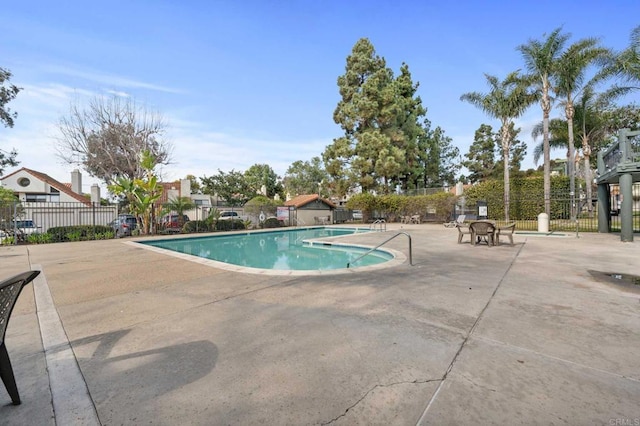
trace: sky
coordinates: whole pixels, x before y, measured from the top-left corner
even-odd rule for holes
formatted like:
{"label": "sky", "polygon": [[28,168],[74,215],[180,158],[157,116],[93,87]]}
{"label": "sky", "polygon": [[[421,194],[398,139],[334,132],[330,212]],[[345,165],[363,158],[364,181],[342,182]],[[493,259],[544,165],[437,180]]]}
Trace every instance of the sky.
{"label": "sky", "polygon": [[[502,77],[525,66],[517,46],[539,38],[559,27],[572,35],[570,42],[586,37],[599,37],[603,45],[619,50],[628,46],[631,30],[640,23],[639,0],[526,1],[508,0],[477,1],[281,0],[185,0],[39,1],[24,0],[3,4],[0,14],[0,66],[12,72],[11,83],[23,89],[7,106],[18,114],[14,128],[0,127],[0,150],[17,149],[20,166],[43,172],[62,182],[70,182],[70,172],[78,166],[66,164],[57,156],[58,123],[73,104],[82,106],[97,96],[121,96],[163,116],[167,124],[167,140],[173,144],[172,162],[159,170],[164,181],[173,181],[189,174],[200,177],[233,170],[244,171],[254,164],[269,164],[281,177],[295,160],[307,161],[321,155],[327,145],[344,133],[333,121],[333,113],[340,98],[336,79],[345,72],[346,59],[357,40],[367,37],[397,76],[403,62],[407,64],[433,127],[440,126],[464,156],[473,141],[475,131],[483,122],[498,129],[499,123],[459,98],[463,93],[488,90],[484,73]],[[516,123],[529,150],[523,168],[533,167],[531,129],[541,118],[540,106],[533,106]],[[99,182],[83,172],[83,192],[89,192],[91,184]],[[553,110],[552,117],[560,117],[560,109]]]}

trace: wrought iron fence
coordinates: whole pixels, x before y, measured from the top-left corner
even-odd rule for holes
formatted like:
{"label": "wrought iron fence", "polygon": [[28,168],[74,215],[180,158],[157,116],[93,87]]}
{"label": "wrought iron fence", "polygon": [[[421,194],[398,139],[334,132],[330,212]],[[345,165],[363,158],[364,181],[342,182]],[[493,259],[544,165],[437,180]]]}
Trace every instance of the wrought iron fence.
{"label": "wrought iron fence", "polygon": [[49,229],[55,227],[84,225],[95,226],[100,225],[107,226],[118,214],[118,205],[102,205],[94,203],[34,202],[5,203],[0,204],[0,220],[5,228],[16,227],[20,221],[32,221],[38,232],[45,233]]}

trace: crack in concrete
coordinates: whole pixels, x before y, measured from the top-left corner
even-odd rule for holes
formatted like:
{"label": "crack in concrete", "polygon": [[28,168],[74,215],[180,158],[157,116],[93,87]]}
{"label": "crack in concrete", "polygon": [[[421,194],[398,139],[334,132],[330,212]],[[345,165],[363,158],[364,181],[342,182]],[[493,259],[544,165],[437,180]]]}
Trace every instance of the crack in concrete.
{"label": "crack in concrete", "polygon": [[497,392],[497,389],[492,388],[478,383],[471,378],[466,375],[462,374],[459,374],[459,376],[473,385],[486,390],[493,392]]}
{"label": "crack in concrete", "polygon": [[443,377],[438,379],[432,379],[407,381],[403,381],[386,384],[377,384],[370,389],[360,398],[353,404],[346,409],[343,413],[336,417],[326,422],[320,423],[323,426],[331,424],[336,422],[341,418],[346,416],[349,411],[354,408],[358,405],[372,392],[378,388],[383,388],[407,384],[423,384],[433,382],[438,382],[443,380]]}
{"label": "crack in concrete", "polygon": [[436,390],[429,401],[417,423],[415,424],[418,426],[422,424],[430,408],[436,399],[442,389],[442,386],[456,363],[462,351],[466,346],[477,327],[501,286],[526,244],[522,244],[514,257],[506,269],[496,287],[492,293],[484,307],[479,314],[466,335],[457,351],[453,357]]}

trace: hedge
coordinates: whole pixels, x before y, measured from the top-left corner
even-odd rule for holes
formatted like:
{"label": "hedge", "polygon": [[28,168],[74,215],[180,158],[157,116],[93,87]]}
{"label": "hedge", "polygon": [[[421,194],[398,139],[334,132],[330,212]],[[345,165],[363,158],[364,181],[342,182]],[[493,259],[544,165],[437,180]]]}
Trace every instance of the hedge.
{"label": "hedge", "polygon": [[266,219],[263,223],[262,227],[265,228],[277,228],[283,226],[282,221],[281,221],[274,217],[271,217]]}
{"label": "hedge", "polygon": [[218,220],[215,224],[215,230],[218,231],[245,230],[245,226],[243,221],[238,219],[232,219],[230,220]]}
{"label": "hedge", "polygon": [[[509,196],[510,220],[535,220],[540,213],[544,211],[544,183],[542,176],[510,179],[510,192]],[[489,218],[499,220],[504,218],[504,180],[489,180],[473,186],[465,190],[465,205],[474,207],[479,199],[487,202]],[[551,219],[557,219],[564,218],[569,211],[566,204],[570,202],[569,189],[569,178],[565,176],[551,176]],[[581,182],[576,182],[578,188]]]}
{"label": "hedge", "polygon": [[187,222],[183,225],[182,232],[186,233],[209,232],[212,231],[211,221],[201,220],[193,220]]}
{"label": "hedge", "polygon": [[49,228],[46,233],[51,236],[50,242],[82,241],[91,240],[113,238],[114,234],[113,230],[110,226],[98,225],[95,226],[91,225],[77,225],[75,226],[65,226]]}
{"label": "hedge", "polygon": [[418,214],[423,216],[429,211],[435,211],[435,219],[444,221],[448,219],[452,211],[456,201],[456,196],[450,193],[442,191],[434,194],[417,196],[409,196],[397,194],[392,194],[377,196],[367,193],[354,195],[346,202],[346,207],[350,209],[358,209],[363,211],[363,219],[365,222],[374,217],[383,217],[390,221],[396,221],[399,216],[404,216]]}

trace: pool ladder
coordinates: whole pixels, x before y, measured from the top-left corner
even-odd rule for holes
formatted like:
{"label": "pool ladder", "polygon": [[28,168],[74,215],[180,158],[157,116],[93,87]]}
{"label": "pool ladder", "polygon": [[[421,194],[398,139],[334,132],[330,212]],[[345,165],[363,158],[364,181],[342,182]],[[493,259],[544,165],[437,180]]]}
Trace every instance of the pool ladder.
{"label": "pool ladder", "polygon": [[354,263],[358,261],[367,255],[371,253],[383,245],[392,240],[400,235],[405,235],[408,237],[409,245],[409,264],[413,267],[412,258],[412,242],[411,237],[408,233],[404,232],[398,232],[375,247],[367,251],[351,262],[346,263],[348,268]]}
{"label": "pool ladder", "polygon": [[379,219],[375,221],[369,226],[370,231],[371,230],[376,230],[377,226],[375,225],[379,225],[379,229],[382,233],[382,231],[386,231],[386,221],[383,219]]}

